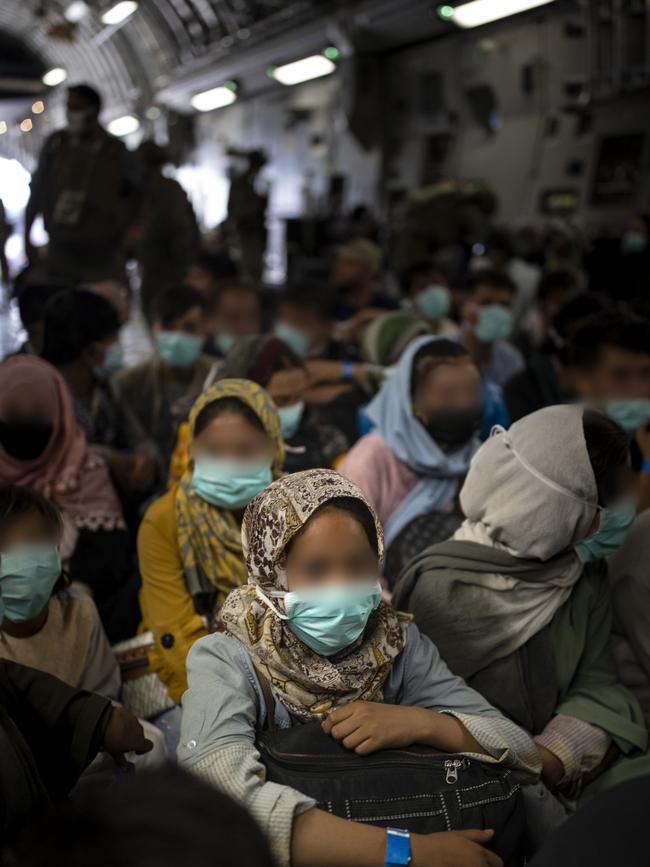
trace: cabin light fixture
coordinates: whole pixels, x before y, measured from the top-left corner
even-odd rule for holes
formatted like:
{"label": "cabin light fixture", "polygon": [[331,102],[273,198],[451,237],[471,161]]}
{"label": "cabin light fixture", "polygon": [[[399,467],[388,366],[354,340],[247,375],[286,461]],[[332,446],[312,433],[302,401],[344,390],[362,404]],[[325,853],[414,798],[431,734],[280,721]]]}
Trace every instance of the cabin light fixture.
{"label": "cabin light fixture", "polygon": [[53,87],[58,85],[67,79],[67,72],[64,68],[58,67],[53,67],[42,76],[42,81],[46,86]]}
{"label": "cabin light fixture", "polygon": [[291,86],[328,75],[335,71],[336,65],[332,60],[322,54],[314,55],[286,64],[268,69],[268,75],[285,86]]}
{"label": "cabin light fixture", "polygon": [[131,134],[137,131],[140,127],[140,120],[134,115],[128,114],[114,119],[107,124],[107,128],[108,132],[117,137],[123,137]]}
{"label": "cabin light fixture", "polygon": [[235,102],[237,98],[232,86],[223,85],[198,93],[191,97],[190,102],[193,108],[198,111],[205,112],[211,111],[225,107]]}
{"label": "cabin light fixture", "polygon": [[134,14],[138,7],[136,0],[122,0],[109,8],[102,14],[101,19],[102,23],[106,25],[116,25],[121,23]]}
{"label": "cabin light fixture", "polygon": [[472,0],[457,6],[445,5],[438,7],[438,15],[443,20],[452,22],[463,28],[474,28],[507,17],[521,13],[556,1],[554,0]]}

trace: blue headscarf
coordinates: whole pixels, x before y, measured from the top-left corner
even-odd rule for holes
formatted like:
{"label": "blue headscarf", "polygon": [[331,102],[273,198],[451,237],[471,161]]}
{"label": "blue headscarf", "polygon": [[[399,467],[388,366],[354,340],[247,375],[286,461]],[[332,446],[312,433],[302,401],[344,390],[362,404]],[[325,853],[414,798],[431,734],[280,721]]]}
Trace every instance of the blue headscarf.
{"label": "blue headscarf", "polygon": [[442,451],[413,413],[411,391],[411,378],[413,361],[418,351],[424,346],[440,338],[423,336],[411,342],[402,355],[393,374],[384,384],[365,412],[393,453],[420,477],[419,481],[399,505],[384,527],[387,547],[414,518],[434,510],[446,510],[458,491],[459,479],[467,473],[471,459],[480,444],[476,438],[459,450],[448,453]]}

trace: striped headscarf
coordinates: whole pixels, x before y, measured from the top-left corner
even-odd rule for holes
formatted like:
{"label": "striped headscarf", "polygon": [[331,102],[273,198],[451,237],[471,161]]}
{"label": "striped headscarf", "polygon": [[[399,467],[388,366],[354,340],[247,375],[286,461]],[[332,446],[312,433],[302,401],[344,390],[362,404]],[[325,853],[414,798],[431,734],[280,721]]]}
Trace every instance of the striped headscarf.
{"label": "striped headscarf", "polygon": [[[176,495],[176,513],[177,531],[186,584],[191,595],[197,597],[206,594],[213,595],[215,587],[218,592],[215,608],[220,607],[229,592],[247,581],[239,524],[232,512],[207,503],[191,488],[192,470],[187,470],[180,481]],[[226,379],[210,387],[198,397],[190,413],[189,424],[190,444],[194,439],[196,421],[203,409],[220,400],[234,397],[252,410],[259,419],[274,448],[272,471],[275,478],[279,477],[284,457],[284,447],[276,408],[264,389],[251,381],[240,379]]]}

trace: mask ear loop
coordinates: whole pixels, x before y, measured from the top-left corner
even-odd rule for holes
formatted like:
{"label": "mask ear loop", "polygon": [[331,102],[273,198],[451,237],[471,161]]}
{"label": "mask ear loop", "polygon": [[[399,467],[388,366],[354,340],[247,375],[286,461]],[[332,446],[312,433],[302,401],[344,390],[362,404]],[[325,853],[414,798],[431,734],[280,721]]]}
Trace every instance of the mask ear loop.
{"label": "mask ear loop", "polygon": [[[287,615],[279,610],[275,604],[269,598],[264,592],[259,585],[256,585],[256,594],[259,599],[264,602],[271,611],[281,620],[287,620],[289,619]],[[271,595],[277,595],[278,598],[282,598],[285,595],[283,591],[272,591]]]}
{"label": "mask ear loop", "polygon": [[531,465],[514,447],[505,430],[501,425],[495,425],[491,431],[490,436],[502,435],[504,445],[513,455],[526,470],[540,481],[558,493],[582,505],[593,509],[596,511],[602,511],[604,507],[585,500],[575,495],[570,491],[551,479]]}

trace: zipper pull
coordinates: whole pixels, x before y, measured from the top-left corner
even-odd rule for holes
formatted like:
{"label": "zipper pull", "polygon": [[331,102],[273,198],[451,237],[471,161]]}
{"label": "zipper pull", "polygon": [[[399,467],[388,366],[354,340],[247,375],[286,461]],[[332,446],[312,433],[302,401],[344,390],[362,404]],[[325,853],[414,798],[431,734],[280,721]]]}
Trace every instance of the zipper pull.
{"label": "zipper pull", "polygon": [[450,785],[458,783],[458,769],[462,766],[462,762],[457,759],[452,760],[446,760],[444,764],[446,771],[446,775],[445,779],[446,783]]}

